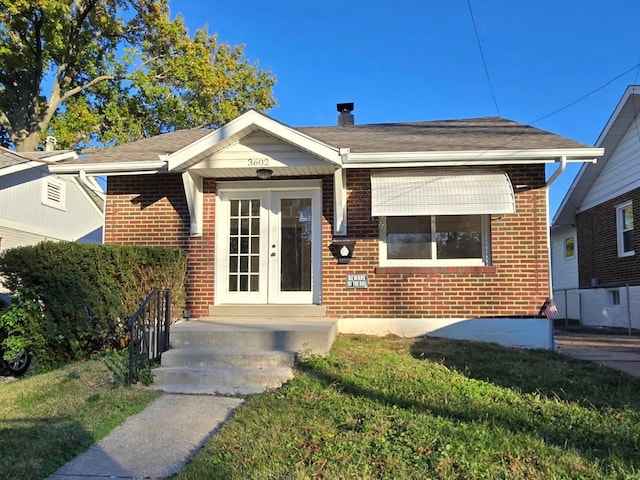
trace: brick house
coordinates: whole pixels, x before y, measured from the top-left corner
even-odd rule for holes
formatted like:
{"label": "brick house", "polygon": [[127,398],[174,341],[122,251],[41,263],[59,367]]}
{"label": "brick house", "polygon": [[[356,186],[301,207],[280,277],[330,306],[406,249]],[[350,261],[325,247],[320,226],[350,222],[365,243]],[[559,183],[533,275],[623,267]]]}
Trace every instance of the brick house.
{"label": "brick house", "polygon": [[108,175],[105,243],[161,245],[184,249],[189,255],[186,316],[200,319],[255,310],[267,316],[288,314],[326,316],[338,320],[338,331],[406,335],[429,334],[549,348],[552,328],[535,314],[550,292],[546,164],[591,161],[602,151],[545,131],[497,117],[460,120],[360,125],[354,124],[351,104],[338,104],[338,126],[293,128],[252,110],[214,131],[198,129],[172,132],[103,151],[52,169],[61,174]]}
{"label": "brick house", "polygon": [[572,184],[554,218],[551,232],[552,240],[554,293],[562,314],[566,298],[567,317],[580,320],[582,324],[640,329],[640,259],[636,253],[640,240],[635,224],[634,206],[640,205],[640,145],[638,115],[640,104],[640,86],[631,85],[627,88],[596,142],[596,147],[605,148],[604,156],[595,164],[584,164]]}

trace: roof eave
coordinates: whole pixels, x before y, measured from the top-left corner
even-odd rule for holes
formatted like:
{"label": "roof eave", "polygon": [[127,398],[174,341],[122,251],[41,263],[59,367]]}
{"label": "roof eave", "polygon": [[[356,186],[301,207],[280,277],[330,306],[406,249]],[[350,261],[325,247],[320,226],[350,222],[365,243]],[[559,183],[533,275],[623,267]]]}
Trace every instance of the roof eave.
{"label": "roof eave", "polygon": [[[622,138],[616,131],[627,131],[635,119],[636,112],[640,111],[640,86],[636,85],[628,86],[598,138],[595,144],[598,147],[604,147],[605,153],[596,166],[583,165],[579,171],[562,201],[553,219],[552,224],[572,224],[579,209],[599,173],[603,169]],[[626,114],[621,115],[631,108],[634,113],[633,118]]]}
{"label": "roof eave", "polygon": [[640,85],[631,85],[628,86],[599,136],[595,144],[597,146],[599,146],[606,141],[607,138],[613,129],[619,125],[622,121],[626,123],[627,129],[630,123],[630,121],[623,119],[621,121],[621,113],[626,109],[632,106],[634,113],[640,110]]}
{"label": "roof eave", "polygon": [[360,168],[369,167],[376,168],[394,166],[433,166],[494,165],[517,164],[544,164],[556,162],[560,157],[566,157],[568,162],[584,162],[595,163],[597,158],[604,154],[604,148],[585,147],[584,148],[552,149],[456,151],[401,152],[349,153],[344,160],[344,166],[348,168]]}
{"label": "roof eave", "polygon": [[120,162],[84,163],[85,164],[76,163],[48,165],[49,171],[56,174],[79,174],[82,170],[87,174],[98,176],[105,175],[117,175],[155,173],[166,171],[167,162],[164,160],[156,161]]}
{"label": "roof eave", "polygon": [[39,168],[45,165],[37,163],[28,161],[23,163],[0,168],[0,176],[8,175],[33,168]]}
{"label": "roof eave", "polygon": [[51,155],[46,156],[41,159],[49,162],[56,162],[73,159],[78,159],[78,154],[74,151],[62,151],[58,152],[55,152]]}

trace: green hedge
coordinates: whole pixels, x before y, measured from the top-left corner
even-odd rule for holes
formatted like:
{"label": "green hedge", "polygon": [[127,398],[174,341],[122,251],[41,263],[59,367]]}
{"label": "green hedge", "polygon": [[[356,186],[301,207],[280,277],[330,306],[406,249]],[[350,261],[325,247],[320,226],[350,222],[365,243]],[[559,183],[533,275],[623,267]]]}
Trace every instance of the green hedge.
{"label": "green hedge", "polygon": [[93,352],[117,347],[126,344],[126,322],[153,288],[172,288],[173,317],[179,317],[185,304],[186,255],[180,251],[166,248],[44,242],[37,245],[12,249],[0,254],[0,276],[4,277],[4,285],[15,295],[10,308],[0,316],[0,324],[9,331],[10,337],[3,343],[8,350],[5,356],[10,357],[17,349],[26,348],[36,356],[39,366],[45,369],[55,367],[67,361],[85,358]]}

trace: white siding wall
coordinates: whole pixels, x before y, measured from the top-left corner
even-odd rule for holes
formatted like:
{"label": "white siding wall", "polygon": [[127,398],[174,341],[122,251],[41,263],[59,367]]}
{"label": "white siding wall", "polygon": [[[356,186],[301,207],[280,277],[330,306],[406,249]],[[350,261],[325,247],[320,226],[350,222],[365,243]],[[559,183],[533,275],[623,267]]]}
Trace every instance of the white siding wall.
{"label": "white siding wall", "polygon": [[[196,171],[200,170],[204,176],[223,177],[240,177],[255,176],[255,168],[268,168],[274,171],[275,176],[282,174],[289,176],[297,176],[316,175],[333,173],[334,169],[333,165],[319,158],[263,132],[258,132],[250,135],[235,143],[230,145],[211,155],[202,155],[203,159],[190,168]],[[277,172],[280,168],[287,171]]]}
{"label": "white siding wall", "polygon": [[580,319],[580,308],[578,288],[579,284],[578,275],[578,250],[576,242],[575,254],[573,258],[565,258],[565,238],[572,235],[577,240],[575,227],[569,226],[562,226],[560,227],[554,227],[551,232],[551,256],[552,282],[554,302],[558,308],[561,318]]}
{"label": "white siding wall", "polygon": [[629,310],[630,308],[631,328],[640,329],[640,287],[629,287],[629,296],[626,287],[618,288],[620,299],[620,305],[613,305],[611,301],[611,289],[585,289],[580,291],[582,316],[581,321],[582,325],[595,326],[602,326],[624,328],[629,328]]}
{"label": "white siding wall", "polygon": [[553,289],[567,289],[578,288],[579,283],[578,279],[577,250],[573,258],[565,258],[565,238],[572,235],[576,239],[576,231],[575,227],[569,226],[555,227],[551,233],[551,251],[552,273]]}
{"label": "white siding wall", "polygon": [[263,132],[256,132],[244,138],[238,142],[213,155],[211,158],[215,158],[236,160],[240,159],[244,160],[249,156],[265,156],[288,165],[298,162],[305,162],[317,163],[317,158],[274,137]]}
{"label": "white siding wall", "polygon": [[40,235],[10,228],[0,225],[0,252],[16,247],[23,246],[34,245],[44,240],[59,241],[59,238],[51,237],[44,235]]}
{"label": "white siding wall", "polygon": [[[24,246],[34,245],[42,241],[47,240],[55,241],[59,239],[42,235],[39,235],[23,231],[5,227],[0,224],[0,252],[13,248]],[[0,276],[0,292],[7,292],[7,290],[3,284],[3,277]],[[3,221],[0,218],[0,223]]]}
{"label": "white siding wall", "polygon": [[637,117],[628,130],[586,196],[580,207],[580,212],[634,189],[640,187],[640,170],[638,166],[640,162],[640,125]]}
{"label": "white siding wall", "polygon": [[62,210],[42,204],[42,190],[45,184],[47,174],[38,168],[31,169],[0,177],[0,226],[6,227],[27,232],[38,235],[63,240],[77,240],[89,237],[95,239],[101,238],[100,234],[103,224],[103,215],[95,209],[77,183],[71,179],[59,179],[66,184],[66,209]]}

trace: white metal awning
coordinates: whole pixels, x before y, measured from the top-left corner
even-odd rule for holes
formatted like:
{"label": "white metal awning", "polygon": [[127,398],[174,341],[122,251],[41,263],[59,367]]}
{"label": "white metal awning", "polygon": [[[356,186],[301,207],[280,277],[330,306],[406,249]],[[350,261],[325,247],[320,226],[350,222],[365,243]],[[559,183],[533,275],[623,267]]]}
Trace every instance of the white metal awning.
{"label": "white metal awning", "polygon": [[515,197],[509,177],[505,172],[470,169],[463,170],[451,169],[414,169],[410,170],[390,170],[371,173],[371,216],[453,215],[470,214],[496,214],[515,213]]}

